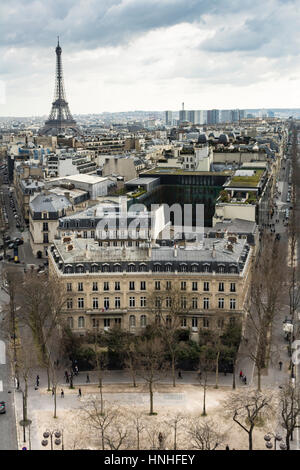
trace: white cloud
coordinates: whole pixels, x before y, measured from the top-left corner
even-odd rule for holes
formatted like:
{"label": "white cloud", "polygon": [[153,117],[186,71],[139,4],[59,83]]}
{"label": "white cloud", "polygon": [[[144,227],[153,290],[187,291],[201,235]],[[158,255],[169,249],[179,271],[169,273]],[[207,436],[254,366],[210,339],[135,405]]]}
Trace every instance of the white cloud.
{"label": "white cloud", "polygon": [[[217,1],[188,0],[184,2],[180,0],[117,0],[108,2],[91,0],[67,0],[61,10],[59,6],[62,2],[51,0],[43,10],[44,2],[13,0],[12,4],[5,7],[6,19],[1,21],[7,33],[0,49],[1,58],[0,77],[6,84],[6,103],[0,105],[0,115],[20,115],[49,114],[54,87],[56,33],[64,30],[61,40],[67,97],[72,114],[82,113],[142,109],[156,110],[179,109],[183,100],[187,109],[274,107],[298,107],[297,79],[300,75],[299,51],[300,41],[299,1],[266,0],[266,2],[229,0]],[[15,21],[13,29],[10,22]]]}

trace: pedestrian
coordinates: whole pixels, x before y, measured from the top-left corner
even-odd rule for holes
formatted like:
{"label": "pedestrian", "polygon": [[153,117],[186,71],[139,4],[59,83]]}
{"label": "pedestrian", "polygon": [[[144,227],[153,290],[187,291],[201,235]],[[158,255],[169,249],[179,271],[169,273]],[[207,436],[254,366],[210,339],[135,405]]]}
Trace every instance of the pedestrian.
{"label": "pedestrian", "polygon": [[37,375],[36,378],[36,386],[39,387],[39,375]]}
{"label": "pedestrian", "polygon": [[78,366],[76,365],[74,369],[75,369],[75,375],[78,376]]}
{"label": "pedestrian", "polygon": [[226,451],[230,450],[229,445],[227,444],[225,449]]}
{"label": "pedestrian", "polygon": [[243,377],[243,381],[246,386],[247,383],[247,379],[245,375]]}
{"label": "pedestrian", "polygon": [[64,392],[62,388],[61,391],[61,398],[64,398]]}
{"label": "pedestrian", "polygon": [[243,377],[243,373],[241,369],[239,375],[240,379],[244,378]]}
{"label": "pedestrian", "polygon": [[87,373],[86,383],[90,383],[89,373],[88,375]]}
{"label": "pedestrian", "polygon": [[78,396],[81,397],[82,396],[81,389],[80,387],[78,391]]}
{"label": "pedestrian", "polygon": [[178,372],[178,378],[181,379],[182,379],[182,375],[180,369]]}
{"label": "pedestrian", "polygon": [[279,370],[281,371],[282,370],[282,366],[283,364],[281,360],[279,362]]}

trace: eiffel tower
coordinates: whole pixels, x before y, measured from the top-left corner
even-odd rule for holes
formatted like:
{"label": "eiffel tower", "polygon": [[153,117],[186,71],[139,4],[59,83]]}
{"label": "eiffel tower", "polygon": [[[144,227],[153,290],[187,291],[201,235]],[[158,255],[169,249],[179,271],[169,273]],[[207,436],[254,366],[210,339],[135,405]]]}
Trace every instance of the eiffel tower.
{"label": "eiffel tower", "polygon": [[56,49],[56,79],[54,96],[54,100],[52,104],[52,108],[48,119],[45,123],[44,127],[40,129],[39,133],[42,135],[59,135],[67,133],[79,134],[80,132],[78,127],[70,112],[68,103],[66,100],[63,77],[62,62],[61,58],[62,50],[59,43],[59,37]]}

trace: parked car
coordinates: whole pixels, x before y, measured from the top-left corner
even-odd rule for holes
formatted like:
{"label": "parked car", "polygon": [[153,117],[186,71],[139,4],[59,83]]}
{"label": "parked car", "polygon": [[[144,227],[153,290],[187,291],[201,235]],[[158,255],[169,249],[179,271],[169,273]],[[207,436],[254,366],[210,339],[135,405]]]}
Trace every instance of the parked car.
{"label": "parked car", "polygon": [[4,401],[0,401],[0,414],[2,414],[6,413],[6,402]]}

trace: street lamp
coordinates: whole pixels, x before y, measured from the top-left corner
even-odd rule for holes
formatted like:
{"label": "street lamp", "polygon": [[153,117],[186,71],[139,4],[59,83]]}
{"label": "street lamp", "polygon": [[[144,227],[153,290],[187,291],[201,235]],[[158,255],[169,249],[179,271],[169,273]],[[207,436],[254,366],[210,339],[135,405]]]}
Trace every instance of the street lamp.
{"label": "street lamp", "polygon": [[62,444],[62,446],[61,450],[64,450],[63,437],[63,431],[58,430],[54,430],[52,431],[46,430],[43,434],[44,439],[41,442],[41,444],[45,447],[47,446],[49,441],[48,440],[50,436],[51,451],[52,449],[53,451],[53,436],[55,437],[54,442],[54,444],[58,446],[61,444]]}
{"label": "street lamp", "polygon": [[269,433],[264,436],[264,440],[266,441],[266,445],[265,443],[267,449],[272,449],[273,447],[273,445],[271,441],[273,437],[274,439],[274,450],[276,450],[276,445],[277,441],[280,442],[280,444],[279,446],[281,450],[286,450],[286,445],[282,442],[279,441],[282,441],[282,436],[278,434]]}

